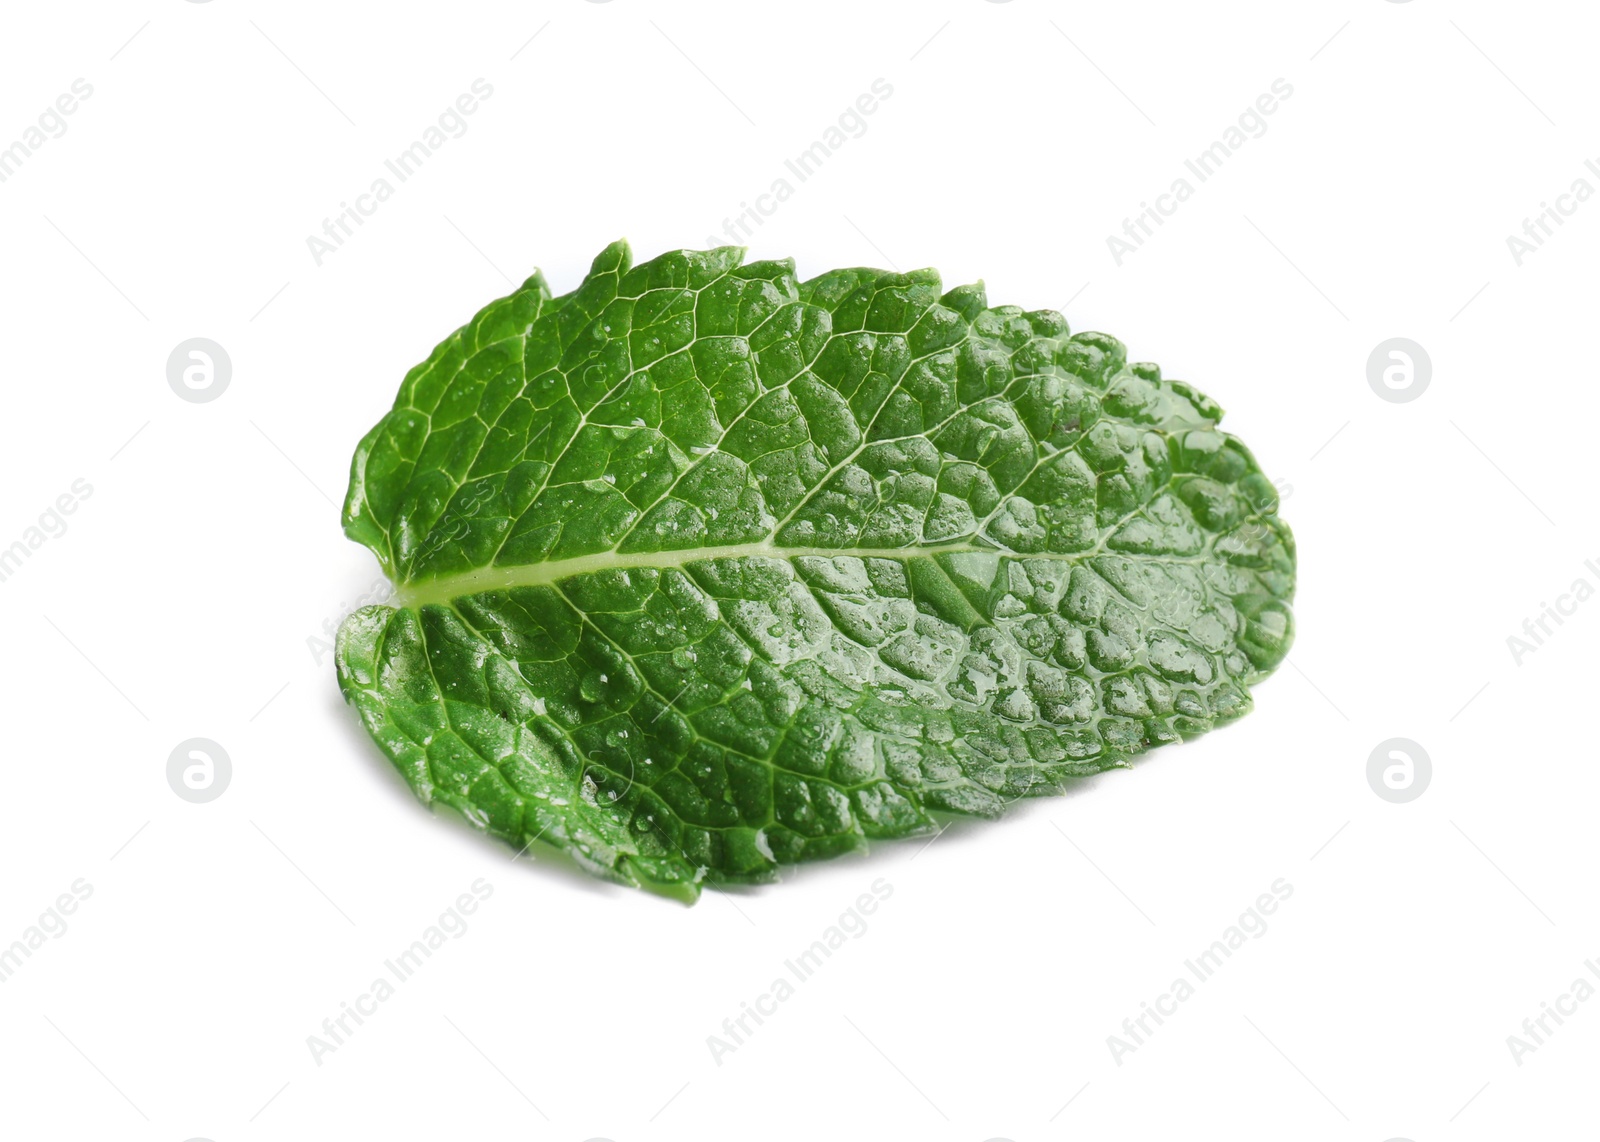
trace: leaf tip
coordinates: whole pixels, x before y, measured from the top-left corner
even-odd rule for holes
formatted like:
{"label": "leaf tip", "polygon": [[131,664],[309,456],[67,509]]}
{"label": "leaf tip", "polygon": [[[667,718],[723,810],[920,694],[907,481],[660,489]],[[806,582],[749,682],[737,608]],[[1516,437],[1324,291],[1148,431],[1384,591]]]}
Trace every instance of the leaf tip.
{"label": "leaf tip", "polygon": [[624,238],[619,238],[606,246],[594,259],[588,276],[592,278],[609,274],[621,275],[633,267],[633,258],[630,243]]}

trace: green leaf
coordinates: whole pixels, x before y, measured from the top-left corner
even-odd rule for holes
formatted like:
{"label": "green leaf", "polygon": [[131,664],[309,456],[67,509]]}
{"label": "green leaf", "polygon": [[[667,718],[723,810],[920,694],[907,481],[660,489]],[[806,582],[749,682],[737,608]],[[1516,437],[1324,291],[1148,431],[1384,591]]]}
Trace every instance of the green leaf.
{"label": "green leaf", "polygon": [[358,445],[344,515],[346,533],[372,550],[396,585],[400,607],[366,607],[344,622],[336,653],[340,685],[373,737],[424,803],[442,802],[512,845],[554,844],[595,874],[693,900],[702,884],[768,881],[780,864],[823,859],[935,828],[936,813],[984,815],[1247,713],[1250,686],[1278,665],[1292,641],[1293,540],[1251,452],[1217,427],[1219,406],[1097,332],[1071,335],[1060,313],[988,306],[981,284],[944,292],[935,271],[840,270],[800,283],[789,260],[743,263],[741,248],[669,253],[637,266],[620,242],[604,250],[576,291],[555,298],[538,274],[449,337],[406,376],[394,407]]}

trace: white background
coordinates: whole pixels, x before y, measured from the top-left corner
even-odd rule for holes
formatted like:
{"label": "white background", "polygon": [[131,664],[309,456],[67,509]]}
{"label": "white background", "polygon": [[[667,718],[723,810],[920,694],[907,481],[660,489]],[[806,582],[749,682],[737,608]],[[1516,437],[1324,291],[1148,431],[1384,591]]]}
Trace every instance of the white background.
{"label": "white background", "polygon": [[[1576,4],[1320,2],[1137,5],[973,2],[324,4],[128,1],[9,7],[0,34],[0,147],[19,137],[80,76],[94,93],[0,189],[5,408],[0,456],[0,547],[18,539],[79,478],[94,491],[0,589],[7,712],[0,943],[16,939],[79,877],[94,893],[0,990],[0,1133],[31,1138],[234,1139],[486,1136],[539,1139],[1212,1137],[1326,1139],[1573,1137],[1592,1123],[1600,1002],[1586,1003],[1518,1066],[1506,1042],[1600,957],[1593,688],[1600,603],[1585,603],[1518,665],[1506,641],[1600,558],[1593,508],[1597,203],[1587,202],[1519,267],[1505,241],[1600,159],[1592,8]],[[640,258],[707,241],[879,77],[894,94],[753,236],[752,257],[795,256],[803,276],[841,265],[939,266],[948,286],[984,277],[992,302],[1064,309],[1074,329],[1103,329],[1218,400],[1274,479],[1299,542],[1298,644],[1243,722],[986,823],[788,875],[783,884],[685,907],[525,859],[421,808],[355,723],[315,642],[378,578],[373,558],[341,536],[337,511],[353,446],[435,342],[538,265],[562,293],[608,241],[626,235]],[[894,888],[869,925],[719,1066],[706,1043],[879,876]],[[319,1066],[306,1042],[479,877],[494,889],[470,924]],[[1136,253],[1116,264],[1105,242],[1281,76],[1294,94]],[[1106,1043],[1279,877],[1294,894],[1247,945],[1119,1066]],[[481,76],[494,95],[320,267],[305,242]],[[219,400],[189,404],[167,386],[168,352],[196,335],[224,345],[234,372]],[[187,804],[166,783],[167,754],[200,735],[231,755],[232,784],[211,804]],[[1434,377],[1419,400],[1391,404],[1368,387],[1367,355],[1395,335],[1426,347]],[[1418,800],[1390,805],[1367,785],[1368,754],[1397,735],[1426,748],[1434,778]]]}

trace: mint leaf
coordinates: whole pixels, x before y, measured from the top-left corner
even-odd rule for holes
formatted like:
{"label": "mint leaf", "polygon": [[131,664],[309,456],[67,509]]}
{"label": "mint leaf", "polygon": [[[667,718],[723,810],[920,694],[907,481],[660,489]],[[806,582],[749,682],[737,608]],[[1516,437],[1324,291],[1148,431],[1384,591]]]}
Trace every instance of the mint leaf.
{"label": "mint leaf", "polygon": [[702,882],[765,882],[780,864],[821,859],[932,829],[936,812],[997,816],[1005,805],[1242,716],[1252,705],[1248,688],[1278,665],[1291,643],[1295,550],[1272,487],[1245,446],[1217,429],[1218,405],[1149,364],[1127,364],[1123,345],[1102,333],[1071,334],[1060,313],[988,306],[981,284],[943,292],[937,273],[845,269],[799,283],[789,260],[743,263],[741,248],[669,253],[637,266],[623,242],[606,248],[576,291],[556,298],[538,274],[445,340],[405,378],[394,407],[357,447],[344,515],[346,533],[378,555],[402,605],[365,607],[344,622],[336,649],[340,685],[367,728],[422,801],[444,803],[513,845],[554,844],[595,874],[693,900]]}

